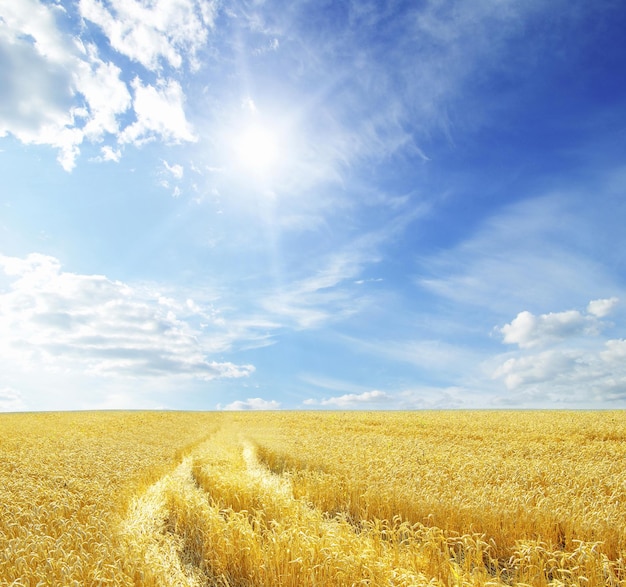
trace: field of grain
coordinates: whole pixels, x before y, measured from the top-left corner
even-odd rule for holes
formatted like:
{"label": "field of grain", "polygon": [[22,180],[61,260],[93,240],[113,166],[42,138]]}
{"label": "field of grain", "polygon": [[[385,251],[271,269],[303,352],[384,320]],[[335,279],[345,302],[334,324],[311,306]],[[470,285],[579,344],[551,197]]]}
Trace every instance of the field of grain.
{"label": "field of grain", "polygon": [[562,585],[626,585],[626,412],[484,412],[274,412],[252,413],[110,412],[0,415],[0,585],[277,586]]}

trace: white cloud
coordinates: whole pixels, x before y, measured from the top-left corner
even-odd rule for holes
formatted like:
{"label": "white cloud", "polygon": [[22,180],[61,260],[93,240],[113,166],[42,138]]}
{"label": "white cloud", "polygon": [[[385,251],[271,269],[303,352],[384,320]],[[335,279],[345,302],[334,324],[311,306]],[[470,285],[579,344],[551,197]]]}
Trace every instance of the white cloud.
{"label": "white cloud", "polygon": [[393,409],[411,410],[416,409],[457,409],[469,406],[485,404],[486,400],[485,395],[483,390],[477,391],[469,388],[456,386],[443,387],[427,386],[423,386],[411,389],[406,389],[394,394],[394,402]]}
{"label": "white cloud", "polygon": [[5,25],[0,30],[0,137],[10,133],[25,144],[49,145],[59,150],[58,160],[66,171],[71,171],[80,152],[79,147],[84,140],[100,141],[106,133],[116,135],[119,126],[118,117],[130,107],[130,94],[124,82],[120,78],[121,70],[112,63],[102,62],[94,45],[85,45],[60,32],[56,24],[57,6],[42,4],[36,0],[25,0],[21,2],[0,2],[0,15]]}
{"label": "white cloud", "polygon": [[500,329],[505,344],[517,344],[520,350],[495,358],[495,366],[492,362],[492,379],[503,381],[507,391],[516,393],[522,401],[524,397],[534,400],[584,406],[594,402],[626,401],[626,342],[622,339],[607,339],[601,335],[602,329],[613,326],[600,320],[611,312],[618,302],[616,297],[611,298],[594,300],[587,305],[587,314],[573,310],[536,316],[528,312],[522,312],[509,324]]}
{"label": "white cloud", "polygon": [[372,390],[359,393],[353,393],[320,399],[316,398],[310,398],[303,401],[303,405],[308,408],[325,407],[340,409],[375,409],[398,410],[431,409],[457,409],[465,406],[478,404],[487,405],[488,399],[483,390],[478,391],[463,387],[454,386],[450,387],[421,386],[413,388],[408,388],[391,391]]}
{"label": "white cloud", "polygon": [[516,344],[521,348],[530,348],[544,346],[551,343],[573,338],[580,336],[597,334],[602,325],[598,318],[608,315],[618,302],[616,297],[608,299],[601,299],[590,302],[588,306],[589,315],[585,315],[576,310],[544,314],[537,316],[527,311],[520,312],[514,320],[500,329],[505,344]]}
{"label": "white cloud", "polygon": [[503,379],[508,390],[514,390],[523,385],[552,381],[559,378],[570,377],[577,366],[577,361],[582,358],[582,353],[574,351],[552,350],[526,356],[508,359],[493,372],[494,379]]}
{"label": "white cloud", "polygon": [[163,295],[148,286],[133,286],[98,275],[81,275],[62,271],[58,259],[33,253],[24,259],[0,256],[0,268],[10,279],[9,289],[0,292],[0,347],[2,360],[20,366],[25,370],[78,371],[110,377],[182,377],[202,380],[245,377],[254,371],[253,365],[239,365],[212,359],[212,355],[229,350],[232,341],[229,334],[218,324],[211,309]]}
{"label": "white cloud", "polygon": [[74,83],[76,90],[85,98],[87,109],[86,121],[82,130],[87,140],[98,141],[106,134],[117,135],[119,128],[119,122],[118,117],[129,109],[131,105],[131,96],[126,84],[120,79],[121,69],[113,63],[103,61],[99,58],[95,45],[80,46],[84,55],[84,60],[77,60],[74,75]]}
{"label": "white cloud", "polygon": [[111,147],[107,145],[107,146],[102,147],[101,151],[102,153],[102,160],[107,161],[119,162],[121,157],[121,152],[119,149],[115,150]]}
{"label": "white cloud", "polygon": [[280,46],[280,43],[278,39],[274,37],[266,42],[266,44],[252,51],[256,55],[261,55],[268,52],[273,52],[278,50]]}
{"label": "white cloud", "polygon": [[605,348],[600,355],[602,360],[608,363],[615,361],[620,361],[626,358],[626,340],[622,339],[608,340],[605,345]]}
{"label": "white cloud", "polygon": [[183,176],[184,170],[183,166],[179,164],[175,164],[171,165],[166,161],[164,159],[163,163],[166,170],[175,178],[180,180]]}
{"label": "white cloud", "polygon": [[208,31],[213,25],[216,9],[216,3],[205,0],[104,0],[79,0],[80,15],[100,27],[115,50],[129,58],[138,62],[148,69],[154,71],[158,70],[162,61],[175,68],[180,68],[184,59],[188,60],[193,70],[199,67],[196,55],[207,41]]}
{"label": "white cloud", "polygon": [[599,318],[603,318],[609,314],[619,302],[619,299],[616,297],[611,297],[613,298],[593,300],[588,303],[587,309],[588,313]]}
{"label": "white cloud", "polygon": [[137,121],[125,128],[119,137],[120,143],[133,143],[138,145],[158,138],[170,143],[179,143],[183,141],[196,141],[197,139],[190,124],[186,119],[183,106],[184,95],[180,84],[174,80],[159,79],[156,86],[144,85],[139,78],[135,78],[132,83],[134,94],[133,107]]}
{"label": "white cloud", "polygon": [[626,401],[626,342],[622,339],[612,339],[591,348],[552,349],[535,354],[513,357],[504,361],[493,373],[494,379],[502,379],[509,391],[522,394],[529,394],[535,398],[542,398],[561,403],[588,403]]}
{"label": "white cloud", "polygon": [[363,233],[356,238],[349,240],[343,247],[335,247],[325,254],[321,252],[307,260],[300,269],[300,277],[261,297],[260,305],[264,313],[270,315],[285,326],[301,330],[318,328],[333,322],[339,322],[354,316],[370,307],[376,301],[368,288],[363,288],[358,279],[367,268],[379,262],[382,258],[381,248],[391,241],[419,215],[423,213],[421,207],[397,215],[374,231]]}
{"label": "white cloud", "polygon": [[6,387],[4,388],[0,388],[0,412],[7,412],[24,411],[27,409],[24,401],[20,393],[11,388]]}
{"label": "white cloud", "polygon": [[161,178],[159,182],[161,186],[168,190],[171,190],[171,194],[173,198],[179,198],[183,192],[179,185],[171,185],[170,180],[174,181],[176,183],[182,180],[184,173],[183,165],[177,164],[170,165],[167,161],[163,160],[163,168],[160,173]]}
{"label": "white cloud", "polygon": [[216,409],[221,410],[238,411],[261,410],[275,410],[280,409],[280,403],[275,400],[267,400],[260,398],[250,398],[244,401],[238,400],[222,407],[219,403]]}
{"label": "white cloud", "polygon": [[[2,83],[0,89],[2,100],[0,100],[0,132],[4,137],[9,131],[25,142],[35,142],[39,128],[56,124],[60,126],[71,122],[70,109],[72,102],[69,73],[63,68],[51,66],[47,60],[37,52],[35,46],[22,39],[7,39],[3,33],[0,37],[0,74]],[[29,72],[29,76],[24,75],[25,70]]]}
{"label": "white cloud", "polygon": [[[87,141],[97,143],[107,140],[138,144],[157,139],[170,143],[197,140],[183,110],[184,97],[180,84],[174,78],[159,79],[156,85],[144,85],[138,77],[132,83],[133,97],[122,77],[122,71],[114,62],[102,60],[94,43],[87,43],[60,30],[57,20],[62,13],[60,7],[35,0],[15,2],[0,0],[0,110],[0,137],[10,134],[25,144],[48,145],[58,150],[58,161],[67,172],[75,167],[81,144]],[[128,14],[133,13],[137,19],[125,21],[127,38],[138,41],[146,34],[145,43],[150,46],[150,31],[161,31],[155,36],[165,43],[163,50],[174,61],[182,59],[177,49],[195,64],[195,51],[206,41],[206,26],[212,22],[213,5],[204,1],[160,0],[155,6],[132,1],[119,3]],[[101,148],[102,156],[95,161],[118,161],[122,153],[109,144]],[[104,4],[88,0],[81,3],[81,8],[92,14],[108,14]],[[132,106],[137,119],[123,129],[123,117]],[[150,59],[156,59],[161,53],[147,52],[139,44],[137,50]]]}
{"label": "white cloud", "polygon": [[[357,394],[366,391],[370,391],[370,389],[350,382],[316,374],[304,373],[299,375],[299,379],[308,385],[311,385],[320,388],[330,390],[335,392],[344,391]],[[310,402],[315,400],[306,400]]]}
{"label": "white cloud", "polygon": [[256,105],[254,101],[251,97],[246,97],[243,101],[242,99],[241,108],[245,111],[246,111],[250,113],[256,113],[257,109]]}
{"label": "white cloud", "polygon": [[58,11],[58,7],[43,4],[36,0],[22,0],[16,3],[9,0],[0,0],[0,16],[5,25],[0,29],[2,35],[13,42],[21,36],[25,42],[34,46],[37,54],[53,62],[61,63],[67,59],[67,41],[57,28],[55,11]]}
{"label": "white cloud", "polygon": [[0,26],[0,138],[10,133],[26,144],[47,144],[59,149],[59,161],[67,171],[71,169],[83,135],[70,128],[74,122],[71,110],[73,103],[72,60],[68,55],[69,46],[61,39],[56,29],[52,9],[42,6],[34,0],[26,0],[22,2],[1,2],[0,7],[0,18],[4,26]]}
{"label": "white cloud", "polygon": [[335,397],[325,398],[320,400],[314,399],[310,399],[304,400],[303,404],[309,406],[331,406],[344,409],[367,406],[390,400],[391,396],[385,392],[377,390],[373,390],[357,394],[351,393]]}
{"label": "white cloud", "polygon": [[518,344],[520,348],[528,348],[542,346],[551,342],[576,336],[587,332],[590,325],[589,321],[578,311],[571,310],[557,313],[552,313],[536,316],[527,311],[520,312],[514,320],[501,328],[504,342],[508,344]]}

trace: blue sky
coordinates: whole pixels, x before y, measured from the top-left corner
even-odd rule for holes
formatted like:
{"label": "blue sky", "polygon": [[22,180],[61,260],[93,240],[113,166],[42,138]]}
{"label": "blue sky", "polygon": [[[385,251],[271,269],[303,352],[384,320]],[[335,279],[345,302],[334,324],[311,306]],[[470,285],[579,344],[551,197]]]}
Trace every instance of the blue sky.
{"label": "blue sky", "polygon": [[154,0],[0,1],[0,411],[119,408],[240,409],[626,408],[626,9],[620,1],[505,0],[385,2]]}

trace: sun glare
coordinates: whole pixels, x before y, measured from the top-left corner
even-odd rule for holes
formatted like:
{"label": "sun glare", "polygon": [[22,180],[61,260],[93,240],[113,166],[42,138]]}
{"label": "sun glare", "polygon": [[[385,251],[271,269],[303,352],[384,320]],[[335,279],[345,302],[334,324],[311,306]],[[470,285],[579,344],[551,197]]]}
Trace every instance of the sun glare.
{"label": "sun glare", "polygon": [[263,175],[271,173],[278,164],[280,157],[279,139],[277,133],[271,131],[270,129],[260,125],[254,125],[247,128],[236,138],[234,146],[236,160],[239,167],[251,173]]}

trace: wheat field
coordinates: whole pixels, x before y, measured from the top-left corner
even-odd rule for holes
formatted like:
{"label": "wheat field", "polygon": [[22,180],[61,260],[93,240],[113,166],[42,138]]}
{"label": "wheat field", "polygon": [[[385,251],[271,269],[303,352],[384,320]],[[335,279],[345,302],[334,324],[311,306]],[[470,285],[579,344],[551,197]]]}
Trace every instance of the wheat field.
{"label": "wheat field", "polygon": [[337,586],[626,585],[626,412],[553,412],[203,412],[85,412],[0,415],[0,585],[25,586],[45,585],[232,586]]}

